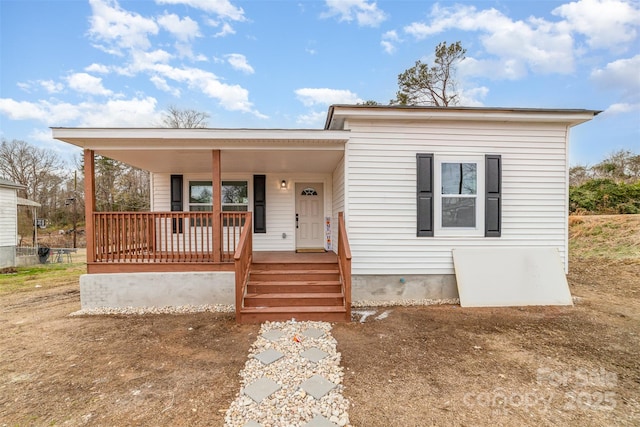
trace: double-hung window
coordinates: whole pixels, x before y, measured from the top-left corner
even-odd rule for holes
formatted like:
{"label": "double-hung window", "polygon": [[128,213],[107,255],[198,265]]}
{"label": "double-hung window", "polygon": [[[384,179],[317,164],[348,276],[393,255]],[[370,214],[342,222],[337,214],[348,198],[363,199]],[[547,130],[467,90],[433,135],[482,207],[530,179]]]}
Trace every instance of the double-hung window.
{"label": "double-hung window", "polygon": [[450,235],[484,235],[484,157],[436,156],[435,167],[435,198],[434,202],[435,214],[435,234],[443,236]]}
{"label": "double-hung window", "polygon": [[[248,186],[247,181],[236,180],[238,181],[222,181],[221,198],[223,212],[244,212],[248,211]],[[189,211],[212,211],[212,204],[214,195],[211,181],[189,181]],[[197,223],[194,225],[201,225]]]}
{"label": "double-hung window", "polygon": [[417,161],[416,173],[417,181],[417,237],[461,236],[501,237],[502,209],[502,158],[499,154],[475,155],[441,155],[430,153],[418,153],[416,157]]}

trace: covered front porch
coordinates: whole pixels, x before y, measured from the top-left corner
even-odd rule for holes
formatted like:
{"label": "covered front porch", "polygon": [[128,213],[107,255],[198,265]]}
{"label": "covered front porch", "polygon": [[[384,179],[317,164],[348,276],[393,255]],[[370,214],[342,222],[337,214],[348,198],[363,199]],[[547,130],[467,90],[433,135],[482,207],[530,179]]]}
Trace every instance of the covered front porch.
{"label": "covered front porch", "polygon": [[[297,311],[310,313],[310,307],[325,307],[340,300],[342,318],[348,317],[350,302],[350,253],[340,242],[347,242],[344,217],[337,212],[342,203],[335,203],[336,193],[333,188],[336,179],[343,180],[344,146],[348,138],[348,131],[183,129],[66,129],[56,128],[53,137],[84,148],[86,236],[88,275],[152,273],[228,272],[234,274],[235,300],[238,320],[242,322],[242,312],[247,306],[246,298],[250,294],[252,314],[243,317],[249,321],[286,316],[285,304]],[[318,246],[327,250],[336,261],[337,277],[327,278],[339,284],[339,299],[335,292],[314,292],[309,297],[300,287],[288,286],[289,292],[272,292],[277,286],[250,286],[251,276],[258,277],[264,269],[255,265],[277,265],[280,272],[287,263],[302,268],[294,271],[300,284],[317,281],[317,276],[303,274],[319,269],[316,262],[298,263],[304,255],[312,256],[324,254],[301,254],[296,260],[291,258],[301,241],[298,231],[297,193],[302,189],[309,191],[308,183],[313,183],[314,194],[319,197],[320,226],[326,229]],[[151,175],[151,212],[100,212],[96,210],[95,189],[95,155],[108,157],[148,171]],[[224,187],[232,184],[243,186],[242,198],[226,205],[223,201]],[[195,189],[207,188],[209,192],[208,201],[194,200]],[[270,254],[271,262],[258,262],[261,253]],[[281,282],[275,272],[262,276]],[[277,294],[273,297],[258,296],[263,292]],[[273,257],[281,257],[281,261],[273,262]]]}

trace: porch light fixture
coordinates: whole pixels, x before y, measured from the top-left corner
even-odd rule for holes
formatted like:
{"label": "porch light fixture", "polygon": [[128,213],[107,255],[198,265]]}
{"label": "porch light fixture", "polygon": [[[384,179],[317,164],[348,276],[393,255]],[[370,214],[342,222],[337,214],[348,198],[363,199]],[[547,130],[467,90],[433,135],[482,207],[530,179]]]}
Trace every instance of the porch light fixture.
{"label": "porch light fixture", "polygon": [[282,189],[286,189],[287,188],[287,184],[286,180],[283,179],[280,184],[280,188]]}

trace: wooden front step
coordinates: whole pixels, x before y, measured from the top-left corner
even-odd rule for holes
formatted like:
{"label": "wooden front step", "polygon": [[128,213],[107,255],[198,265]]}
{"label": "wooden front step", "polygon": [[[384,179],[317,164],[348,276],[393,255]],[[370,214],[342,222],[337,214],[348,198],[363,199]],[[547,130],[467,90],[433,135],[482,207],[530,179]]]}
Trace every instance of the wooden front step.
{"label": "wooden front step", "polygon": [[302,281],[306,282],[313,281],[339,281],[339,270],[330,269],[324,270],[320,269],[300,270],[254,270],[252,269],[250,273],[250,281],[268,281],[272,282],[283,281]]}
{"label": "wooden front step", "polygon": [[330,293],[341,292],[341,286],[339,280],[333,281],[250,281],[247,286],[247,294],[253,294],[286,293]]}
{"label": "wooden front step", "polygon": [[345,321],[348,314],[345,308],[345,300],[342,290],[337,258],[324,255],[315,263],[310,255],[302,259],[295,257],[288,263],[274,255],[272,259],[259,261],[252,263],[239,321],[243,323],[252,323],[266,321],[284,321],[294,318],[298,320]]}
{"label": "wooden front step", "polygon": [[329,293],[276,293],[254,294],[246,294],[244,302],[245,307],[279,307],[302,306],[343,306],[344,302],[343,296],[341,292]]}

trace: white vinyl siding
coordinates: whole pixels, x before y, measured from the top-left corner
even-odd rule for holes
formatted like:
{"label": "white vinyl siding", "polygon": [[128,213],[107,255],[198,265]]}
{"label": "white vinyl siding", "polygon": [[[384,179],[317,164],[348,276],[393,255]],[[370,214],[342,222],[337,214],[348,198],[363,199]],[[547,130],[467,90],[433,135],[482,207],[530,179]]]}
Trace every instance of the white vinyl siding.
{"label": "white vinyl siding", "polygon": [[[332,190],[331,175],[309,174],[297,174],[293,176],[283,176],[283,174],[270,174],[266,173],[266,191],[267,233],[253,233],[253,251],[295,251],[295,182],[323,182],[325,190],[325,199],[324,208],[325,216],[332,212],[330,195]],[[154,187],[152,191],[153,197],[152,211],[170,211],[170,174],[153,174]],[[222,180],[244,180],[248,181],[249,211],[253,211],[253,174],[239,174],[222,174]],[[183,201],[183,209],[188,211],[188,181],[212,180],[209,174],[183,174],[183,189],[185,197]],[[287,182],[287,189],[281,189],[280,183],[284,178]],[[285,232],[286,237],[282,238]]]}
{"label": "white vinyl siding", "polygon": [[[348,192],[344,195],[348,203],[348,229],[353,258],[353,274],[453,274],[452,247],[513,247],[532,246],[557,248],[566,264],[566,223],[567,217],[566,148],[567,128],[561,124],[553,124],[443,121],[426,123],[411,122],[367,121],[351,121],[345,126],[351,130],[351,137],[346,146]],[[502,237],[416,237],[416,154],[426,152],[439,156],[483,156],[487,154],[502,154]]]}
{"label": "white vinyl siding", "polygon": [[16,246],[17,242],[17,193],[15,188],[0,187],[0,247],[11,246],[11,247]]}
{"label": "white vinyl siding", "polygon": [[338,243],[338,214],[345,211],[345,203],[344,196],[345,192],[344,179],[345,174],[344,167],[344,159],[343,157],[334,171],[332,177],[333,192],[332,199],[333,210],[332,215],[332,226],[331,230],[332,250],[337,253]]}

